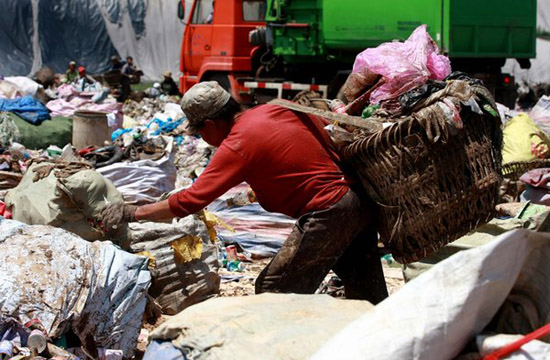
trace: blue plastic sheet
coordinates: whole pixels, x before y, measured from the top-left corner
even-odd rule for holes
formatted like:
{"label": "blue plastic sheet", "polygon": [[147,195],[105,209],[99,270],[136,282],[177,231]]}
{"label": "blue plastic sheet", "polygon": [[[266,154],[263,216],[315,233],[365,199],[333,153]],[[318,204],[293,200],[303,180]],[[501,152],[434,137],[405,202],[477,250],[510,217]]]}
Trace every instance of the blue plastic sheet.
{"label": "blue plastic sheet", "polygon": [[147,125],[147,129],[148,128],[154,123],[158,124],[159,126],[158,130],[154,131],[151,135],[158,135],[170,132],[174,130],[183,123],[186,119],[187,118],[182,118],[178,120],[174,121],[170,118],[168,118],[168,121],[164,121],[157,118],[155,118]]}
{"label": "blue plastic sheet", "polygon": [[0,111],[11,112],[16,114],[29,123],[36,125],[40,125],[45,120],[51,119],[48,109],[39,101],[30,96],[11,99],[4,99],[0,98]]}

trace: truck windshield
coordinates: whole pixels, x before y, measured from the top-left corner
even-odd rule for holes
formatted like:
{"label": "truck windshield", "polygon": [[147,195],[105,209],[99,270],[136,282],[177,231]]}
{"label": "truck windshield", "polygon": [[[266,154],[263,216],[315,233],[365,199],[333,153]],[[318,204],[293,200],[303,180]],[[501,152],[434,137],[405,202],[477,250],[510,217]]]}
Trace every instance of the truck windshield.
{"label": "truck windshield", "polygon": [[243,0],[243,17],[244,21],[253,22],[265,22],[266,4],[266,0]]}
{"label": "truck windshield", "polygon": [[193,24],[211,24],[213,19],[213,14],[214,0],[197,0],[195,7],[194,13],[191,22]]}

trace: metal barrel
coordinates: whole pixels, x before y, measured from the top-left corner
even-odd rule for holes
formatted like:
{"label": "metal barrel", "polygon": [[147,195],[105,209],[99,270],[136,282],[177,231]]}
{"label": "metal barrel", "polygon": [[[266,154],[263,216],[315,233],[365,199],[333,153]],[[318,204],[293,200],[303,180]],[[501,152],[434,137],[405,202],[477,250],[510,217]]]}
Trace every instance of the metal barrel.
{"label": "metal barrel", "polygon": [[107,117],[107,113],[95,111],[82,110],[84,111],[75,111],[73,118],[73,128],[72,139],[73,145],[78,149],[86,148],[86,147],[94,145],[100,147],[104,145],[105,141],[109,141],[112,132],[108,125]]}

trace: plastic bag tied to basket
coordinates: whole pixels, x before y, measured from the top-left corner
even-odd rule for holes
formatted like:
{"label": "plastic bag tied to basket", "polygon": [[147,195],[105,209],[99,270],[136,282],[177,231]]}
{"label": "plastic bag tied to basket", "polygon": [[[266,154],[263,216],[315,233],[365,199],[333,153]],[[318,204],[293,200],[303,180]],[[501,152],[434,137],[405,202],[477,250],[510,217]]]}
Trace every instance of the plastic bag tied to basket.
{"label": "plastic bag tied to basket", "polygon": [[451,73],[451,67],[449,59],[443,55],[439,55],[439,50],[437,45],[426,31],[426,25],[422,25],[415,30],[405,42],[385,43],[375,48],[366,49],[357,56],[354,64],[352,73],[360,75],[364,78],[373,78],[373,74],[381,76],[383,80],[378,88],[374,90],[370,96],[370,104],[377,104],[381,101],[394,98],[408,91],[423,85],[428,79],[443,80]]}

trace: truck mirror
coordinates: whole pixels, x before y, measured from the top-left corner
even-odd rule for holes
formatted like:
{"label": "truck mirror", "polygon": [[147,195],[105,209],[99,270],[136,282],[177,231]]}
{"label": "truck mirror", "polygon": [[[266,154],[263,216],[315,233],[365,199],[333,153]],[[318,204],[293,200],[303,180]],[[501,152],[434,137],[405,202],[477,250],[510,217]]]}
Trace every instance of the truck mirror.
{"label": "truck mirror", "polygon": [[178,4],[177,13],[178,18],[183,21],[185,16],[185,9],[184,2],[182,2],[186,0],[178,0]]}

